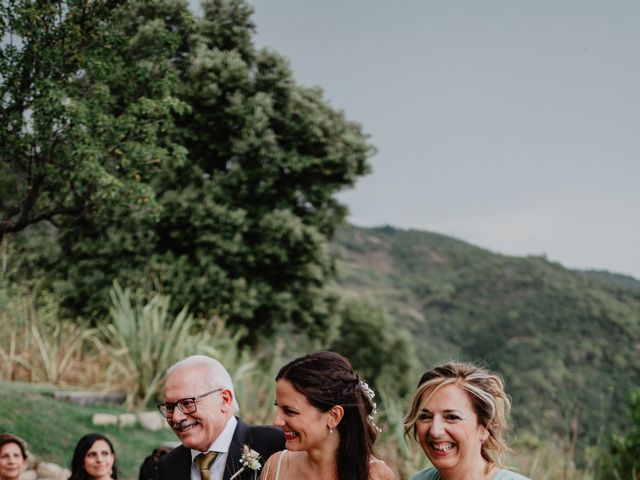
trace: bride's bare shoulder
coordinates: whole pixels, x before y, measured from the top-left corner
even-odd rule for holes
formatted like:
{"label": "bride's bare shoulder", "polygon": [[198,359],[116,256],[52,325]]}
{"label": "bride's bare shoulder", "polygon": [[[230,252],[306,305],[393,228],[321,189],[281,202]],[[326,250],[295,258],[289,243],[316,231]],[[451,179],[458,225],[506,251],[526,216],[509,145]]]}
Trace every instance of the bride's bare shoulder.
{"label": "bride's bare shoulder", "polygon": [[277,462],[278,463],[280,456],[285,452],[284,450],[275,453],[269,457],[263,466],[260,475],[260,480],[274,480],[276,477]]}

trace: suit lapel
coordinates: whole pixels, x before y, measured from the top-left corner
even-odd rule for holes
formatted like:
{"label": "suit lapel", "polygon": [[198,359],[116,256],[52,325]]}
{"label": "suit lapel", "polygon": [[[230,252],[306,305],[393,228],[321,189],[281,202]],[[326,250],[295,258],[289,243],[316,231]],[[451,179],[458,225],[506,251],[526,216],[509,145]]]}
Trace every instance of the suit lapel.
{"label": "suit lapel", "polygon": [[[243,445],[249,444],[249,436],[250,430],[248,425],[238,418],[238,422],[230,445],[228,454],[227,456],[223,480],[227,480],[243,466],[240,463],[240,458],[242,454]],[[243,474],[235,478],[241,478],[245,475]]]}

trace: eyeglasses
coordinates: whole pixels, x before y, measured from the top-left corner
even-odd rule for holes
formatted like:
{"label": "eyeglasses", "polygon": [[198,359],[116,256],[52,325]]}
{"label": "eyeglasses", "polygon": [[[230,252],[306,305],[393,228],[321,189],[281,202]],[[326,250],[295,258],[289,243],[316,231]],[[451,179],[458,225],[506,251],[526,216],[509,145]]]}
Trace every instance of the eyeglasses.
{"label": "eyeglasses", "polygon": [[204,397],[216,392],[223,390],[223,388],[218,388],[201,395],[193,397],[181,399],[176,402],[166,402],[158,404],[157,407],[162,415],[166,418],[170,418],[173,416],[176,405],[180,411],[185,414],[191,414],[196,412],[197,408],[196,402]]}

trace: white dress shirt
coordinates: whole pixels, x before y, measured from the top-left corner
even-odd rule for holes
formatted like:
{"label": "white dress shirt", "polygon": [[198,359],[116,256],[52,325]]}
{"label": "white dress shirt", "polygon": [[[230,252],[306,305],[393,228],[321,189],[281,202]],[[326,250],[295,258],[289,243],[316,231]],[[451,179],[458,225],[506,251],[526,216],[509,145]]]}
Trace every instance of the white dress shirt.
{"label": "white dress shirt", "polygon": [[199,454],[214,451],[219,453],[212,465],[210,469],[212,480],[222,480],[223,476],[229,449],[238,421],[233,415],[228,421],[224,429],[206,452],[202,452],[191,449],[192,464],[191,469],[191,480],[202,480],[198,466],[195,462],[195,457]]}

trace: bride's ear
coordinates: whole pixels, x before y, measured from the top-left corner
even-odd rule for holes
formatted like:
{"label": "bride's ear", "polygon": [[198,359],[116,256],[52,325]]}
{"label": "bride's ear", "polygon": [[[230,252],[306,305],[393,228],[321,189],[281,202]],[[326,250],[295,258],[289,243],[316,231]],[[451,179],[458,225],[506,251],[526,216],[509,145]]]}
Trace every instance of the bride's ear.
{"label": "bride's ear", "polygon": [[335,405],[328,411],[329,415],[329,420],[331,428],[336,428],[340,422],[344,415],[344,410],[342,406],[338,405]]}

